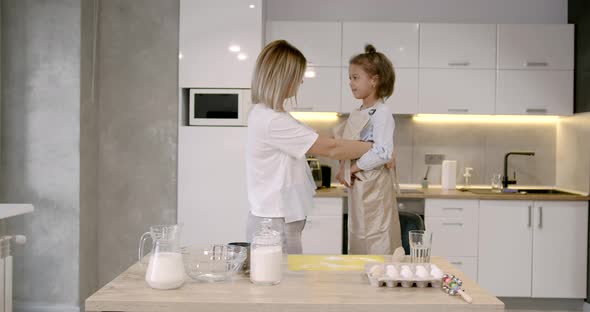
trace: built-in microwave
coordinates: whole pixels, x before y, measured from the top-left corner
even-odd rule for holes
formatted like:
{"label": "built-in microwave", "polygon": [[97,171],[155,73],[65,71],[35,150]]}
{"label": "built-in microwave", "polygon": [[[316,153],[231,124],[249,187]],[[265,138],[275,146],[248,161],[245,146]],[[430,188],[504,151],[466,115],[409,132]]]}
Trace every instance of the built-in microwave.
{"label": "built-in microwave", "polygon": [[189,89],[189,125],[198,126],[246,126],[247,122],[247,115],[251,106],[250,89]]}

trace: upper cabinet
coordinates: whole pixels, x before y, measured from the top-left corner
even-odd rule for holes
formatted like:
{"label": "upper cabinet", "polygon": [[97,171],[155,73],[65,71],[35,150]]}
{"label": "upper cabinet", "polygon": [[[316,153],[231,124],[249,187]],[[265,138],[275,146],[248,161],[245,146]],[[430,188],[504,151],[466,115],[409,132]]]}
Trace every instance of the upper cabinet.
{"label": "upper cabinet", "polygon": [[420,33],[420,68],[418,113],[431,114],[493,114],[495,98],[495,78],[496,26],[485,24],[421,24]]}
{"label": "upper cabinet", "polygon": [[574,66],[574,26],[566,24],[505,24],[503,25],[498,25],[498,69],[529,69],[552,70],[573,70]]}
{"label": "upper cabinet", "polygon": [[297,95],[293,108],[294,111],[323,112],[338,112],[340,109],[340,85],[341,67],[314,67],[308,66],[303,82],[300,86]]}
{"label": "upper cabinet", "polygon": [[309,65],[318,66],[340,66],[341,54],[341,23],[337,22],[311,22],[289,21],[272,21],[267,23],[266,34],[266,42],[268,43],[272,41],[281,39],[286,40],[299,49],[305,56]]}
{"label": "upper cabinet", "polygon": [[202,88],[250,88],[252,74],[257,56],[261,50],[263,37],[262,9],[262,0],[254,0],[246,2],[239,0],[220,0],[216,1],[194,0],[180,0],[179,30],[179,84],[181,88],[197,87]]}
{"label": "upper cabinet", "polygon": [[[393,95],[388,99],[385,102],[393,114],[417,114],[418,92],[418,69],[406,68],[396,68],[395,73],[396,77]],[[357,109],[362,105],[362,100],[355,99],[350,89],[348,72],[347,68],[342,68],[342,91],[341,112],[350,113],[353,109]]]}
{"label": "upper cabinet", "polygon": [[342,22],[342,66],[347,67],[351,58],[356,55],[364,52],[364,48],[366,44],[371,44],[375,46],[376,50],[383,53],[392,61],[394,68],[418,68],[418,52],[419,24],[415,23],[392,23],[352,22]]}
{"label": "upper cabinet", "polygon": [[451,68],[460,69],[464,68],[487,69],[495,69],[496,65],[496,25],[488,24],[420,24],[420,68]]}
{"label": "upper cabinet", "polygon": [[494,104],[495,70],[489,70],[445,69],[420,69],[419,84],[419,113],[430,114],[465,114],[488,115],[494,113]]}
{"label": "upper cabinet", "polygon": [[573,95],[574,83],[573,79],[574,53],[574,25],[552,24],[540,25],[521,24],[517,25],[498,25],[498,64],[495,114],[542,115],[573,115]]}
{"label": "upper cabinet", "polygon": [[372,44],[378,52],[385,54],[393,64],[396,76],[394,94],[385,102],[394,114],[417,114],[418,92],[418,59],[419,23],[399,23],[343,22],[342,26],[342,98],[341,112],[348,112],[359,107],[362,102],[354,98],[349,88],[348,67],[350,59],[356,55],[364,52],[365,45]]}

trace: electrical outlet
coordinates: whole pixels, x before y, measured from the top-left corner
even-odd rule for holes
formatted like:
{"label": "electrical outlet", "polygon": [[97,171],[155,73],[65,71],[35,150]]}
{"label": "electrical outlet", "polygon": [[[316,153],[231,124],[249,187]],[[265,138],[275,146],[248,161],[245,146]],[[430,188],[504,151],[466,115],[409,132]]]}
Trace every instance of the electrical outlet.
{"label": "electrical outlet", "polygon": [[443,160],[445,159],[445,155],[443,154],[426,154],[425,157],[425,164],[428,165],[441,165]]}

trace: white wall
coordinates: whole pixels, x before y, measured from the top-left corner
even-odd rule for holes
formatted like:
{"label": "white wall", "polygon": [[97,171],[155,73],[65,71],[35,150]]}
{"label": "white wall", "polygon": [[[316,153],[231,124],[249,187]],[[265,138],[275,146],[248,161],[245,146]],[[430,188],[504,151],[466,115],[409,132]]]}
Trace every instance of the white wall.
{"label": "white wall", "polygon": [[590,113],[578,114],[574,116],[560,119],[557,126],[556,163],[556,185],[563,188],[585,192],[590,192],[590,146],[588,142],[590,135]]}
{"label": "white wall", "polygon": [[322,21],[339,20],[372,21],[423,22],[489,23],[567,23],[568,0],[296,0],[267,0],[267,20],[301,20]]}

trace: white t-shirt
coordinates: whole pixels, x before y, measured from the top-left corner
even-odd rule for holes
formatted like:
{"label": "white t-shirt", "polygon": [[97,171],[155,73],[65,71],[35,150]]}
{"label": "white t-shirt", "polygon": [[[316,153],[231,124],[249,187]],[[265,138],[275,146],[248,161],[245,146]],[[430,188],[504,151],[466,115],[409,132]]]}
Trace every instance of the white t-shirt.
{"label": "white t-shirt", "polygon": [[318,134],[312,129],[296,120],[288,113],[275,111],[262,104],[256,104],[249,114],[246,156],[247,180],[247,187],[251,213],[256,216],[263,217],[283,217],[287,223],[305,219],[308,211],[313,206],[313,197],[316,188],[311,171],[306,161],[305,154],[318,138]]}

